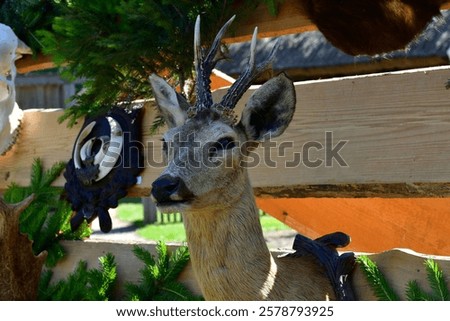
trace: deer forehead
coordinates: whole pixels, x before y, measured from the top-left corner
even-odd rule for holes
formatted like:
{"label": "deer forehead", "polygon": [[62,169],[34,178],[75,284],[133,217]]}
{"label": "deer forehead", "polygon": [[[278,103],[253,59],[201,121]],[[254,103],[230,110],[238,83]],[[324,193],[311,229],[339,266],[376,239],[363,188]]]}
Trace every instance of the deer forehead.
{"label": "deer forehead", "polygon": [[240,135],[237,129],[220,120],[212,120],[202,121],[193,119],[186,122],[184,125],[171,129],[165,133],[163,137],[166,142],[171,142],[175,144],[181,144],[193,142],[201,143],[201,145],[216,141],[223,137],[229,137],[235,140],[238,140]]}

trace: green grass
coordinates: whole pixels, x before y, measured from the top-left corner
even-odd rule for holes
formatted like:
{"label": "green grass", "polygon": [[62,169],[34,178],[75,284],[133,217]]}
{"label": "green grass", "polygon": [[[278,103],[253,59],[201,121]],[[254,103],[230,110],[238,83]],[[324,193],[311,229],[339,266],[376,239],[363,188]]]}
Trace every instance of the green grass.
{"label": "green grass", "polygon": [[[169,223],[161,224],[159,221],[154,224],[144,225],[143,220],[143,205],[139,202],[131,202],[133,203],[123,202],[118,206],[118,216],[120,220],[131,222],[137,226],[137,234],[145,239],[154,240],[159,240],[165,242],[182,242],[186,241],[186,236],[183,223]],[[261,215],[261,224],[265,232],[269,231],[288,230],[291,228],[269,215]],[[158,219],[160,216],[158,213]]]}

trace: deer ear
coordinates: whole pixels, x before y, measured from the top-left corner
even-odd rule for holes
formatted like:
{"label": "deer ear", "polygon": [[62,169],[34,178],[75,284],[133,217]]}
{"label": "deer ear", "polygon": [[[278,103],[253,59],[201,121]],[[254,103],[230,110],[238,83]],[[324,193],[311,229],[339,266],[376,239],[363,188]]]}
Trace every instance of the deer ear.
{"label": "deer ear", "polygon": [[154,74],[152,74],[149,78],[151,84],[158,108],[170,128],[177,127],[183,125],[187,118],[187,114],[186,112],[189,105],[185,98],[180,94],[175,91],[164,79]]}
{"label": "deer ear", "polygon": [[294,86],[291,80],[285,74],[281,74],[276,77],[272,78],[255,91],[244,108],[240,122],[244,128],[248,138],[255,141],[263,141],[267,136],[276,137],[282,134],[291,121],[295,110],[296,99]]}

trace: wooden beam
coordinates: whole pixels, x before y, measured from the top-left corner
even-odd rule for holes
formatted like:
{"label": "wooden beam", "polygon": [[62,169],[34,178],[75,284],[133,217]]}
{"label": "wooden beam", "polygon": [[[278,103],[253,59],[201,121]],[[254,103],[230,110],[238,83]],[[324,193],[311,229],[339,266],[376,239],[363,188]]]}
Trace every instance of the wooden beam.
{"label": "wooden beam", "polygon": [[[366,197],[370,196],[397,197],[449,196],[450,168],[447,163],[450,156],[450,111],[448,107],[450,92],[445,86],[450,73],[450,67],[439,67],[397,72],[296,83],[297,109],[293,121],[281,138],[274,141],[278,147],[266,148],[257,155],[264,163],[250,170],[253,185],[259,195],[264,196],[266,190],[271,196],[290,197],[296,195],[307,196],[348,197],[352,195]],[[331,149],[340,147],[340,159],[331,160]],[[240,109],[256,88],[252,88],[240,101]],[[220,96],[224,91],[218,91],[215,96]]]}
{"label": "wooden beam", "polygon": [[[62,241],[67,255],[53,270],[53,282],[67,277],[69,273],[73,272],[80,260],[86,261],[89,268],[99,268],[98,258],[108,253],[114,254],[117,267],[118,282],[113,295],[116,300],[122,299],[125,293],[124,286],[126,282],[138,283],[140,278],[139,270],[142,269],[142,263],[132,254],[133,246],[138,245],[155,254],[155,242],[135,243],[114,243],[91,241]],[[378,266],[395,292],[399,295],[401,299],[405,301],[405,285],[408,281],[416,280],[421,287],[431,293],[427,280],[426,272],[424,268],[424,259],[429,258],[434,258],[446,276],[450,275],[450,257],[443,257],[429,256],[405,250],[393,250],[369,256]],[[358,300],[377,300],[360,269],[356,266],[353,276],[353,288]],[[195,294],[202,295],[196,279],[191,264],[189,263],[180,276],[178,280]],[[170,250],[174,250],[179,246],[171,243]],[[273,252],[275,256],[283,253]]]}
{"label": "wooden beam", "polygon": [[26,73],[41,70],[55,68],[56,66],[53,61],[51,56],[45,56],[40,54],[35,57],[28,55],[21,58],[21,59],[17,60],[15,64],[17,69],[17,73]]}
{"label": "wooden beam", "polygon": [[[450,196],[450,111],[448,107],[450,92],[445,86],[450,74],[450,66],[397,72],[296,83],[297,109],[293,120],[286,132],[280,137],[262,145],[250,158],[249,171],[256,193],[261,196],[280,197],[312,196],[323,197],[433,197]],[[5,156],[0,157],[0,191],[13,182],[23,185],[29,185],[30,169],[33,158],[40,157],[48,167],[57,161],[68,161],[71,157],[72,146],[80,129],[81,123],[68,130],[64,124],[58,124],[57,119],[62,114],[61,110],[33,110],[25,112],[21,133],[17,143]],[[148,103],[144,119],[144,140],[146,167],[142,174],[142,184],[131,189],[130,196],[149,196],[151,183],[163,169],[160,135],[150,136],[149,131],[155,115],[155,109]],[[257,89],[256,85],[246,93],[237,107],[238,114],[251,94]],[[224,94],[225,90],[220,90],[213,93],[216,99]],[[61,177],[55,184],[62,186],[65,182]]]}

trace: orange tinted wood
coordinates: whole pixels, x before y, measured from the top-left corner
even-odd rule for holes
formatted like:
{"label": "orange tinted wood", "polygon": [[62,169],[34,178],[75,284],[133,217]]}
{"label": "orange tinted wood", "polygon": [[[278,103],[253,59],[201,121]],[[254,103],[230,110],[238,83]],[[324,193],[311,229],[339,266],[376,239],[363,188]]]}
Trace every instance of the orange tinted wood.
{"label": "orange tinted wood", "polygon": [[258,206],[262,209],[302,234],[312,238],[318,237],[324,234],[336,231],[343,231],[352,237],[351,244],[344,249],[361,252],[380,252],[395,248],[408,248],[418,252],[436,255],[450,255],[450,244],[449,240],[450,232],[450,198],[387,199],[375,198],[361,199],[339,198],[297,198],[293,199],[257,199]]}
{"label": "orange tinted wood", "polygon": [[226,74],[218,70],[214,69],[212,74],[210,78],[211,82],[210,87],[211,85],[211,90],[216,90],[225,87],[231,86],[235,79],[234,79]]}
{"label": "orange tinted wood", "polygon": [[17,72],[20,73],[26,73],[35,71],[48,69],[55,68],[56,66],[52,59],[52,57],[39,54],[41,55],[39,55],[35,57],[28,55],[20,59],[15,62],[17,68]]}

